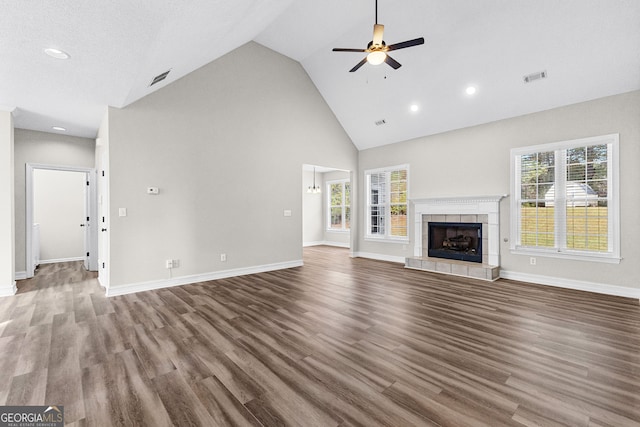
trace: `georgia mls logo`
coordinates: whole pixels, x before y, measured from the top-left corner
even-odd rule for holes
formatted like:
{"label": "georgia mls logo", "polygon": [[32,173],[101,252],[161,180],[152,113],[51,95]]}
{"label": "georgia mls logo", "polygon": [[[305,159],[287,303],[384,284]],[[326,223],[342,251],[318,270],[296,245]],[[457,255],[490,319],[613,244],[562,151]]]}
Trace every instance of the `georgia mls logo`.
{"label": "georgia mls logo", "polygon": [[64,407],[59,405],[54,406],[0,406],[0,427],[64,427]]}

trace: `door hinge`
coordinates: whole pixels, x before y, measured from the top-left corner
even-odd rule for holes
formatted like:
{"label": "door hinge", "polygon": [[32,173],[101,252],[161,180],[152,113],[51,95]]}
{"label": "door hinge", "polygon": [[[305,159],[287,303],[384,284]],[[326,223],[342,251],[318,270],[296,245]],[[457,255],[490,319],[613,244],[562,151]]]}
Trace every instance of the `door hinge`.
{"label": "door hinge", "polygon": [[86,254],[87,258],[90,254],[88,251]]}
{"label": "door hinge", "polygon": [[103,224],[105,222],[105,218],[103,215],[102,220]]}
{"label": "door hinge", "polygon": [[86,185],[89,186],[90,185],[89,181],[86,181]]}
{"label": "door hinge", "polygon": [[88,217],[87,215],[87,221],[91,220],[90,219],[89,215]]}
{"label": "door hinge", "polygon": [[105,172],[103,169],[102,174],[103,178],[105,176]]}
{"label": "door hinge", "polygon": [[105,264],[103,261],[102,266],[103,270],[105,268]]}

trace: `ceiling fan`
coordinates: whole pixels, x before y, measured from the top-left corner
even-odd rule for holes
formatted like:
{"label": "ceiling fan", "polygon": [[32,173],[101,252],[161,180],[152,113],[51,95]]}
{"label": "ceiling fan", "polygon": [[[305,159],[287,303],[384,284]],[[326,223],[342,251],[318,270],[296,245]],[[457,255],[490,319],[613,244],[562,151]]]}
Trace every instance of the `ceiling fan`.
{"label": "ceiling fan", "polygon": [[383,38],[384,25],[378,24],[378,9],[376,0],[375,3],[375,21],[373,35],[373,40],[369,42],[366,49],[336,48],[333,49],[334,52],[368,52],[367,56],[350,70],[350,72],[355,72],[367,62],[373,65],[378,65],[385,62],[393,68],[398,69],[402,65],[387,54],[387,52],[424,44],[424,38],[422,37],[390,45],[386,45]]}

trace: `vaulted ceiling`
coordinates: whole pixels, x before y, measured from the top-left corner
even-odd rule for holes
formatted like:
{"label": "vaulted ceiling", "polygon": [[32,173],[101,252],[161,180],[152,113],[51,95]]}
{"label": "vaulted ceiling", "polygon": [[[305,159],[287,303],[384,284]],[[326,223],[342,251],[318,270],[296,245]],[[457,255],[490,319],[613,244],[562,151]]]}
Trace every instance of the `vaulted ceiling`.
{"label": "vaulted ceiling", "polygon": [[[331,52],[332,47],[364,48],[372,38],[375,0],[189,0],[116,0],[104,1],[50,0],[0,0],[0,109],[14,109],[15,127],[53,132],[52,126],[64,127],[67,134],[94,138],[106,106],[123,107],[252,40],[300,62],[357,147],[363,149],[640,89],[640,1],[634,0],[379,0],[378,22],[385,25],[384,39],[389,44],[423,36],[426,44],[393,52],[393,58],[403,65],[397,71],[384,64],[366,64],[355,73],[348,72],[365,54]],[[45,55],[44,48],[58,48],[71,56],[65,61]],[[546,70],[547,78],[525,84],[522,76]],[[168,79],[150,88],[152,77],[171,69]],[[477,90],[473,96],[465,92],[470,85]]]}

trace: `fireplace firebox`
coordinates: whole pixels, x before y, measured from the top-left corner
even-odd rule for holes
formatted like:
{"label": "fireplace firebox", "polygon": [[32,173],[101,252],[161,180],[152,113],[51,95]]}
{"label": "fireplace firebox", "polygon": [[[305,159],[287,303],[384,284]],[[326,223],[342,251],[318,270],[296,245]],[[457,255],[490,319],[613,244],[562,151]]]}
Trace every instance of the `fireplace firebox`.
{"label": "fireplace firebox", "polygon": [[436,222],[428,222],[428,256],[442,258],[482,263],[482,223]]}

